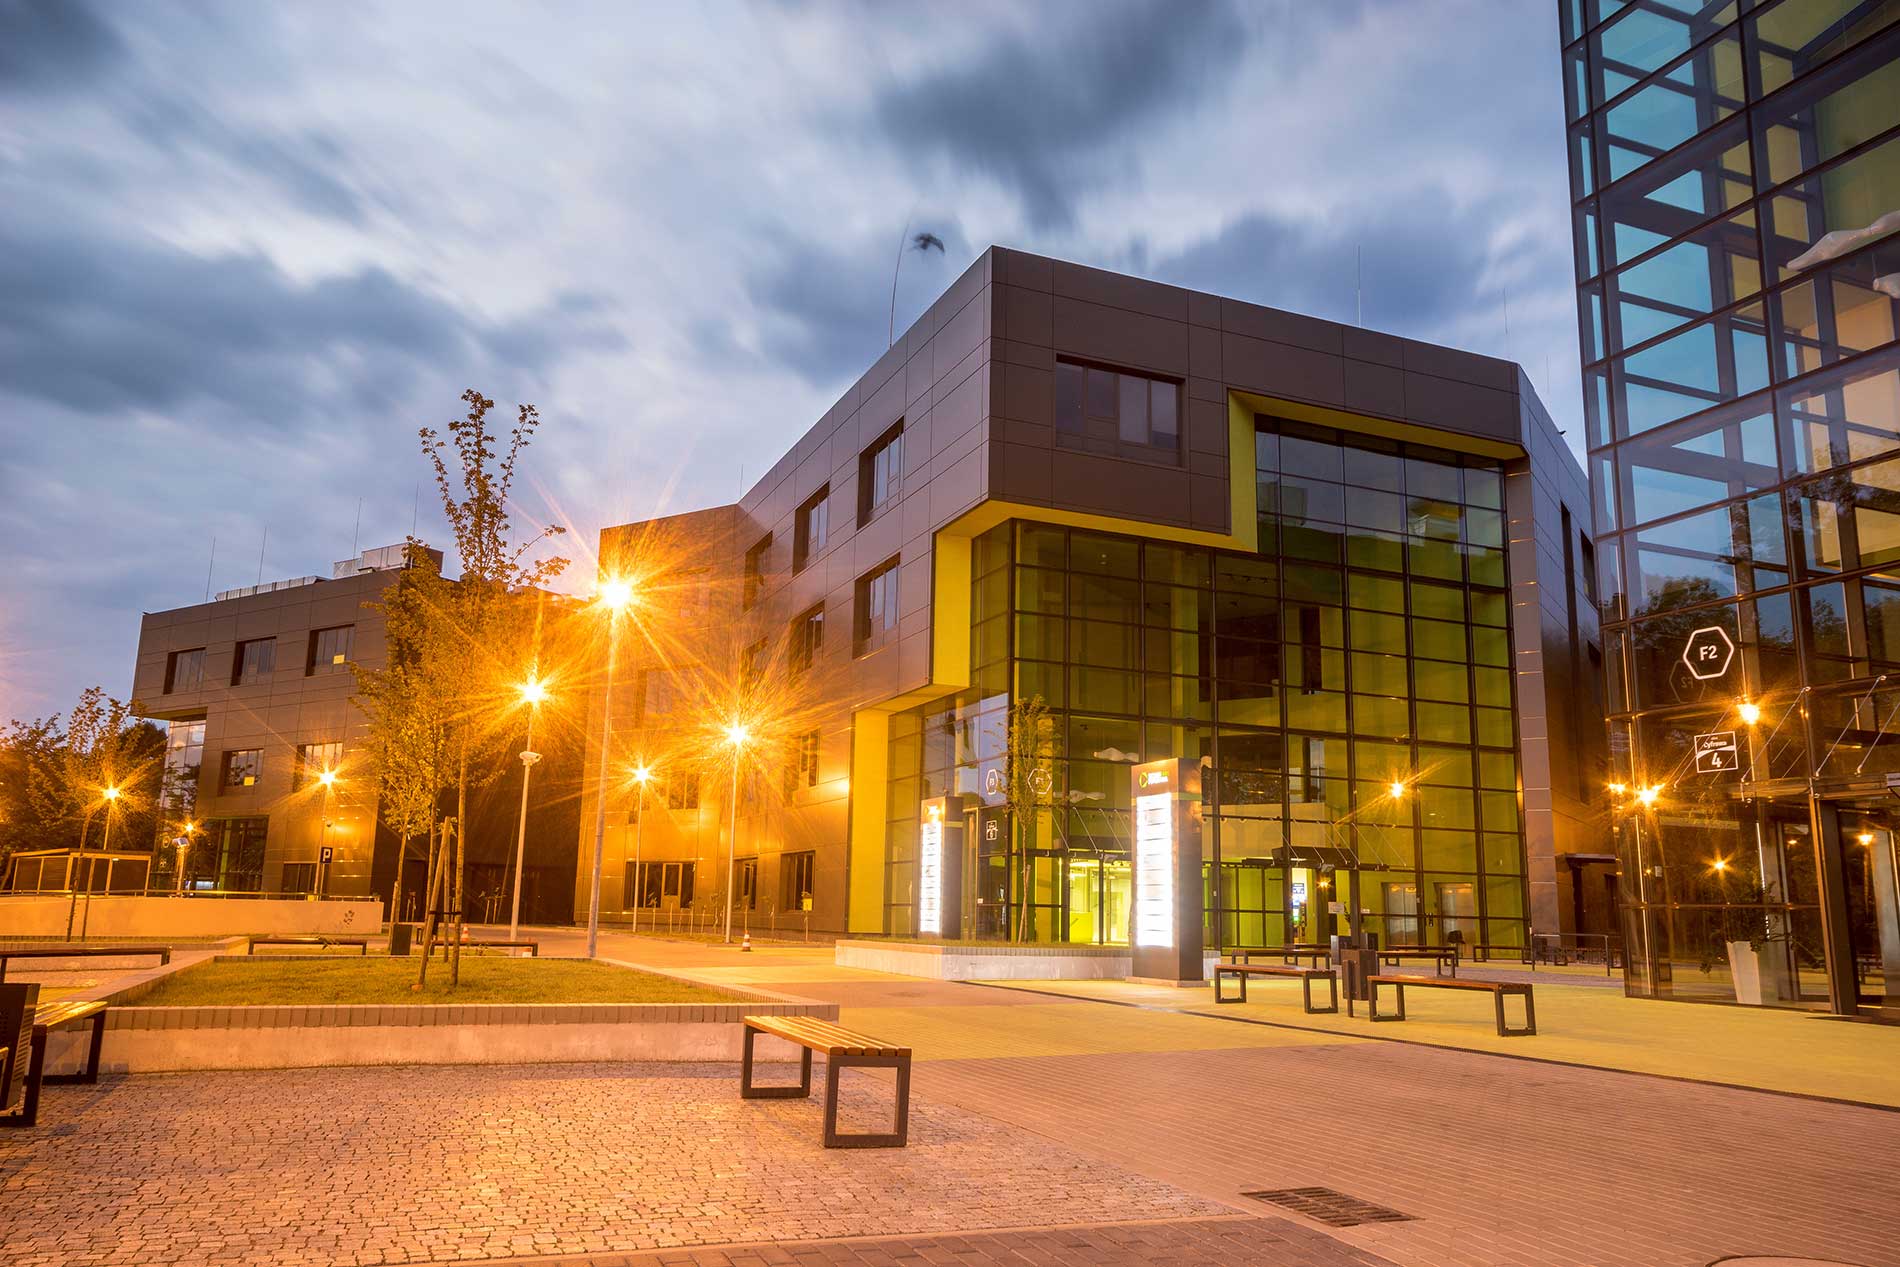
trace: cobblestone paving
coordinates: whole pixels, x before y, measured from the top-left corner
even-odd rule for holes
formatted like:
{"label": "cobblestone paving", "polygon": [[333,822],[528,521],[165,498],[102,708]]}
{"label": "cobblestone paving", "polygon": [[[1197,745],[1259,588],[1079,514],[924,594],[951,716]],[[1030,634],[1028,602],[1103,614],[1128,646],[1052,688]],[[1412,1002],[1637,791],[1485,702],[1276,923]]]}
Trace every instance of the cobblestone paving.
{"label": "cobblestone paving", "polygon": [[[0,1262],[12,1267],[154,1264],[364,1264],[634,1251],[666,1247],[1207,1216],[1232,1209],[1082,1156],[993,1119],[914,1099],[907,1150],[826,1150],[821,1147],[821,1100],[740,1101],[732,1065],[574,1065],[354,1069],[149,1075],[46,1090],[39,1129],[0,1137]],[[888,1122],[889,1086],[874,1074],[847,1075],[843,1125],[870,1130]]]}
{"label": "cobblestone paving", "polygon": [[507,1267],[936,1267],[1145,1267],[1164,1263],[1179,1267],[1390,1267],[1384,1261],[1315,1231],[1273,1218],[1234,1218],[1060,1228],[1017,1229],[1006,1232],[933,1237],[867,1238],[775,1245],[733,1246],[632,1255],[570,1256],[506,1260]]}

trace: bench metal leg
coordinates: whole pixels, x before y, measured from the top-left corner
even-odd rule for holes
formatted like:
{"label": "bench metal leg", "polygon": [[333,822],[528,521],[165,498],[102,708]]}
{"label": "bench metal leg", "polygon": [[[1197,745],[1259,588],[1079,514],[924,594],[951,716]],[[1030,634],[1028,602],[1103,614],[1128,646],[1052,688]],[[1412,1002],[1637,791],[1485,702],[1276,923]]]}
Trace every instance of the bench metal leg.
{"label": "bench metal leg", "polygon": [[1322,1008],[1315,1007],[1312,999],[1311,986],[1313,978],[1309,976],[1301,977],[1304,1011],[1309,1014],[1338,1013],[1338,985],[1336,976],[1326,978],[1329,989],[1329,1006]]}
{"label": "bench metal leg", "polygon": [[[903,1147],[907,1144],[910,1061],[908,1057],[853,1056],[828,1058],[827,1063],[824,1126],[824,1146],[828,1148],[866,1148]],[[844,1068],[892,1068],[896,1070],[896,1099],[893,1130],[889,1133],[841,1134],[837,1128],[838,1098],[840,1074]]]}
{"label": "bench metal leg", "polygon": [[1525,1009],[1525,1025],[1521,1028],[1511,1028],[1506,1025],[1505,1000],[1506,995],[1504,991],[1498,991],[1495,995],[1497,1032],[1500,1037],[1523,1036],[1535,1036],[1536,1030],[1533,995],[1527,991],[1521,994]]}
{"label": "bench metal leg", "polygon": [[1368,995],[1369,1019],[1376,1022],[1397,1021],[1404,1021],[1406,1017],[1404,986],[1400,984],[1392,986],[1396,996],[1396,1011],[1385,1015],[1379,1015],[1376,995],[1377,985],[1368,981],[1367,985]]}
{"label": "bench metal leg", "polygon": [[[1217,965],[1214,978],[1214,1000],[1217,1004],[1232,1003],[1245,1003],[1247,999],[1247,973],[1226,973]],[[1224,996],[1222,989],[1222,980],[1230,975],[1238,979],[1239,993],[1234,997]]]}
{"label": "bench metal leg", "polygon": [[92,1018],[92,1029],[89,1041],[88,1059],[82,1071],[65,1074],[42,1074],[41,1081],[46,1083],[67,1084],[97,1084],[107,1012],[102,1010]]}
{"label": "bench metal leg", "polygon": [[809,1048],[801,1048],[801,1079],[798,1085],[772,1086],[755,1086],[752,1081],[754,1065],[754,1042],[758,1032],[748,1026],[744,1030],[740,1093],[742,1098],[807,1098],[811,1092],[812,1053]]}
{"label": "bench metal leg", "polygon": [[[22,1107],[10,1114],[0,1116],[0,1125],[11,1127],[30,1128],[36,1124],[44,1062],[45,1032],[36,1028],[30,1041]],[[18,1061],[18,1052],[11,1059]]]}

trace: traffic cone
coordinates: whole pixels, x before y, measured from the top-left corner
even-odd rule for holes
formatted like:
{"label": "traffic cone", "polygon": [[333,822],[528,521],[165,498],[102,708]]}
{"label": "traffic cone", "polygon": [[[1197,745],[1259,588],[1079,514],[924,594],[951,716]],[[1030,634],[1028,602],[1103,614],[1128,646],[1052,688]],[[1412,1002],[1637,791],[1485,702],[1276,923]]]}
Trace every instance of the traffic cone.
{"label": "traffic cone", "polygon": [[749,931],[745,931],[742,936],[742,944],[740,948],[742,953],[751,951]]}

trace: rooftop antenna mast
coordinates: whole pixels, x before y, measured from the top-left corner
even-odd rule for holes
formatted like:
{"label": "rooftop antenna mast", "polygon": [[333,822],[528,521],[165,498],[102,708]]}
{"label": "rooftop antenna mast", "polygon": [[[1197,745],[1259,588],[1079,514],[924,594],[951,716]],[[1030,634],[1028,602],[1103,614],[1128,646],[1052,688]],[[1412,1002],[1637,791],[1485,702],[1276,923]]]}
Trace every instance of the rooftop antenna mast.
{"label": "rooftop antenna mast", "polygon": [[363,499],[359,496],[352,536],[351,559],[358,558],[360,535],[360,522]]}
{"label": "rooftop antenna mast", "polygon": [[268,537],[268,524],[264,529],[261,541],[256,584],[261,587],[262,576]]}
{"label": "rooftop antenna mast", "polygon": [[1356,246],[1356,325],[1363,329],[1363,245]]}
{"label": "rooftop antenna mast", "polygon": [[215,565],[216,537],[214,533],[211,543],[210,557],[208,562],[204,601],[209,602],[210,598],[213,570]]}

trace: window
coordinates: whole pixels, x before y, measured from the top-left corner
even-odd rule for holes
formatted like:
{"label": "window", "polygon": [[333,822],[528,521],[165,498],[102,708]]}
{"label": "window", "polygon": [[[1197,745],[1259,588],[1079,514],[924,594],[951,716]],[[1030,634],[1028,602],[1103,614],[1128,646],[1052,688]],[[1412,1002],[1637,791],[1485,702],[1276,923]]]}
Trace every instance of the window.
{"label": "window", "polygon": [[737,859],[736,870],[737,903],[742,909],[757,910],[757,883],[758,861],[756,857]]}
{"label": "window", "polygon": [[859,468],[859,526],[863,526],[897,496],[901,483],[903,419],[902,418],[861,454]]}
{"label": "window", "polygon": [[226,791],[250,788],[256,785],[261,773],[261,749],[246,749],[227,751],[223,757],[221,789]]}
{"label": "window", "polygon": [[330,742],[298,744],[296,752],[296,760],[293,773],[293,790],[317,781],[324,772],[337,770],[340,766],[343,746],[339,740]]}
{"label": "window", "polygon": [[754,605],[764,587],[766,557],[772,545],[773,537],[771,533],[767,533],[746,552],[744,563],[742,606],[747,609]]}
{"label": "window", "polygon": [[692,625],[706,622],[711,617],[711,571],[707,568],[681,569],[670,575],[657,589],[657,595],[673,608],[682,623]]}
{"label": "window", "polygon": [[353,646],[354,625],[347,625],[311,631],[305,671],[306,676],[343,670],[349,662]]}
{"label": "window", "polygon": [[856,587],[856,653],[862,655],[882,646],[894,636],[898,622],[898,560],[895,557],[858,580]]}
{"label": "window", "polygon": [[316,863],[312,862],[284,863],[281,870],[279,893],[289,895],[296,895],[314,893],[316,886]]}
{"label": "window", "polygon": [[667,802],[669,810],[682,810],[697,809],[699,804],[699,776],[696,771],[673,776],[667,782]]}
{"label": "window", "polygon": [[665,717],[672,711],[674,699],[673,671],[656,668],[643,671],[643,698],[641,708],[641,719],[644,723],[648,718]]}
{"label": "window", "polygon": [[160,793],[161,804],[188,817],[196,803],[206,724],[204,720],[172,722],[168,728],[166,753]]}
{"label": "window", "polygon": [[802,571],[816,554],[822,551],[828,539],[828,508],[829,488],[827,484],[803,503],[796,511],[792,569],[794,573]]}
{"label": "window", "polygon": [[808,911],[812,909],[812,892],[815,857],[815,850],[782,854],[781,875],[782,909]]}
{"label": "window", "polygon": [[786,769],[786,793],[788,798],[799,788],[809,788],[817,785],[819,777],[820,732],[814,730],[798,736],[793,739]]}
{"label": "window", "polygon": [[274,667],[275,638],[266,638],[238,642],[233,661],[232,685],[253,684],[269,676]]}
{"label": "window", "polygon": [[1058,362],[1056,369],[1056,426],[1058,446],[1098,452],[1179,461],[1179,385],[1172,381],[1068,362]]}
{"label": "window", "polygon": [[758,688],[765,676],[768,662],[768,640],[760,639],[746,647],[741,656],[740,689],[742,694],[749,694]]}
{"label": "window", "polygon": [[825,609],[821,604],[808,610],[794,621],[790,632],[791,644],[790,653],[792,670],[796,673],[803,673],[811,669],[823,644],[825,625]]}
{"label": "window", "polygon": [[168,655],[163,694],[200,690],[202,683],[205,648],[199,648],[172,652]]}
{"label": "window", "polygon": [[187,865],[191,888],[215,888],[229,892],[261,892],[263,864],[269,819],[262,816],[214,821],[207,824],[204,838],[191,849]]}

